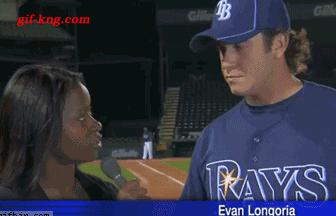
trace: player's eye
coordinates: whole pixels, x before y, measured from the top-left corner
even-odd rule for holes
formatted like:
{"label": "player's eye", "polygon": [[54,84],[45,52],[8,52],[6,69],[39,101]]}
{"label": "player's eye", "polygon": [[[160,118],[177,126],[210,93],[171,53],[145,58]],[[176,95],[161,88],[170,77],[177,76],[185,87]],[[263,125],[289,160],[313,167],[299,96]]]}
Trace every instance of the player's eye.
{"label": "player's eye", "polygon": [[234,48],[237,50],[240,50],[247,46],[246,42],[242,42],[240,43],[234,44]]}
{"label": "player's eye", "polygon": [[242,47],[242,45],[240,44],[234,44],[234,48],[238,50],[240,50]]}

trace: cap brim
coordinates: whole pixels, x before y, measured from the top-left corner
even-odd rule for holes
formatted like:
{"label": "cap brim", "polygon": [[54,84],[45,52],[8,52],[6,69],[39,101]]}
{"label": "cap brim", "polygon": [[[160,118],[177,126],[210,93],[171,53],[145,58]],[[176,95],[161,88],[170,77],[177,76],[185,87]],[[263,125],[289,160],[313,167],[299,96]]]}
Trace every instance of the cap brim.
{"label": "cap brim", "polygon": [[195,52],[199,52],[213,46],[219,41],[223,42],[227,44],[233,44],[240,43],[249,39],[262,31],[263,30],[256,30],[252,31],[242,34],[238,34],[234,36],[231,36],[221,37],[215,33],[212,29],[208,29],[195,35],[191,40],[189,45],[191,49]]}
{"label": "cap brim", "polygon": [[212,31],[212,29],[208,29],[195,35],[191,40],[189,44],[190,49],[195,52],[200,52],[214,45],[217,40]]}

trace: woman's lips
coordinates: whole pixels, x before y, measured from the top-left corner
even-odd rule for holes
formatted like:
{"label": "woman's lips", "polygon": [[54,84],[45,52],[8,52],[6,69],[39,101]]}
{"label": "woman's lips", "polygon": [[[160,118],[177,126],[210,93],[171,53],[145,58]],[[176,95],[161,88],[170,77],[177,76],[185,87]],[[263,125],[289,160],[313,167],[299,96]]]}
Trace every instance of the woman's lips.
{"label": "woman's lips", "polygon": [[98,145],[99,148],[103,147],[102,146],[102,142],[100,140],[97,145]]}
{"label": "woman's lips", "polygon": [[94,139],[94,147],[99,148],[103,147],[102,146],[102,135],[100,133],[96,133],[96,137]]}

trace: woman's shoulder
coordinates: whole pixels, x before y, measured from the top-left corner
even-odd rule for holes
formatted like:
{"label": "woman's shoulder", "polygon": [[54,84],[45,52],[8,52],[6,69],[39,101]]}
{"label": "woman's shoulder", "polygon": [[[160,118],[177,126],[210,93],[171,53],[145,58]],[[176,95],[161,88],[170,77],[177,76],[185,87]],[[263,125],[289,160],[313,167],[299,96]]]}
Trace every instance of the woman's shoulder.
{"label": "woman's shoulder", "polygon": [[117,193],[118,193],[118,189],[111,183],[102,180],[96,177],[82,172],[77,169],[76,172],[76,177],[82,186],[88,194],[91,200],[95,200],[106,199],[110,200],[111,199],[116,199]]}

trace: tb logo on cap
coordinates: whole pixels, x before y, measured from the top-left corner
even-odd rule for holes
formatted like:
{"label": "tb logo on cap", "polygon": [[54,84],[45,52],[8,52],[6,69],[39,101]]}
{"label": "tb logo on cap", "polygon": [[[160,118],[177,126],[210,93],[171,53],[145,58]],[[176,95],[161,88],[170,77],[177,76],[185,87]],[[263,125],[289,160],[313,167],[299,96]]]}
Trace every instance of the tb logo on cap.
{"label": "tb logo on cap", "polygon": [[217,5],[217,10],[216,15],[219,16],[218,20],[226,20],[230,18],[231,16],[231,15],[230,11],[232,7],[230,3],[227,2],[227,0],[220,0]]}

